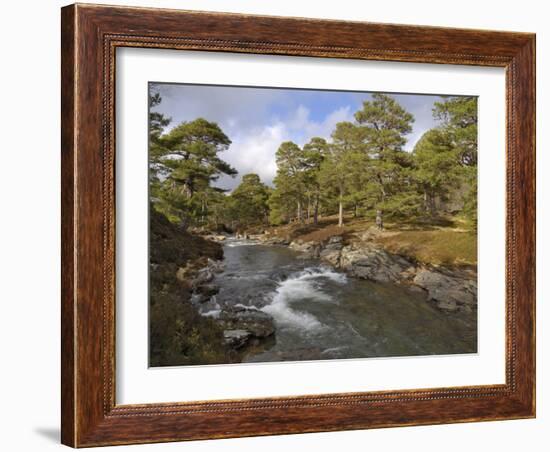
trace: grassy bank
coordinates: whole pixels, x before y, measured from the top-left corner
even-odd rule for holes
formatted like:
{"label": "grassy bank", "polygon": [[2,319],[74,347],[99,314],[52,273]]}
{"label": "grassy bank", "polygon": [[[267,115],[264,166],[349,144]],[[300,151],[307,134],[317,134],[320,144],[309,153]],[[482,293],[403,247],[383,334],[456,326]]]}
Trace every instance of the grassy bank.
{"label": "grassy bank", "polygon": [[284,238],[288,240],[315,241],[327,241],[330,237],[342,235],[347,243],[361,240],[369,232],[369,239],[379,244],[390,253],[401,255],[420,263],[436,265],[463,266],[477,266],[477,235],[465,221],[456,217],[448,217],[431,220],[419,219],[402,223],[394,222],[386,223],[383,231],[377,232],[373,221],[362,219],[347,218],[343,227],[339,227],[336,216],[321,218],[317,225],[296,223],[277,227],[266,228],[268,234]]}

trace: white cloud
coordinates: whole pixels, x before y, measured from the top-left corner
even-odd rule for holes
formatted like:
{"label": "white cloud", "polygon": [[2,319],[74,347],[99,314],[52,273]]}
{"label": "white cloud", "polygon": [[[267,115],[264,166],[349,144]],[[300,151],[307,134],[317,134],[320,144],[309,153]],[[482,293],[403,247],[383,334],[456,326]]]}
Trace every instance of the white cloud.
{"label": "white cloud", "polygon": [[289,116],[286,122],[289,128],[295,130],[299,130],[305,128],[309,124],[309,120],[310,110],[306,107],[300,104]]}
{"label": "white cloud", "polygon": [[243,174],[254,173],[258,174],[263,182],[271,185],[277,169],[275,154],[281,143],[285,141],[293,141],[302,146],[314,136],[318,136],[328,139],[337,123],[343,121],[352,121],[353,117],[349,107],[342,107],[330,113],[320,122],[313,121],[310,117],[310,110],[302,105],[300,105],[284,119],[275,118],[267,125],[239,131],[236,127],[232,127],[227,134],[232,138],[232,143],[228,151],[223,154],[223,158],[238,170],[239,174],[236,178],[224,177],[219,180],[216,185],[223,188],[232,189],[238,185]]}
{"label": "white cloud", "polygon": [[337,123],[347,121],[352,123],[354,119],[349,106],[344,106],[328,114],[323,121],[319,123],[311,121],[308,121],[306,129],[307,141],[312,137],[316,136],[329,139]]}
{"label": "white cloud", "polygon": [[250,173],[254,173],[258,174],[264,183],[271,184],[276,172],[275,152],[283,141],[288,140],[288,132],[283,123],[277,123],[263,127],[259,127],[240,134],[231,135],[232,139],[232,143],[229,149],[223,154],[222,158],[236,168],[239,173],[236,178],[224,177],[219,180],[216,185],[227,189],[231,189],[237,186],[244,174]]}
{"label": "white cloud", "polygon": [[229,124],[243,128],[263,122],[269,115],[269,109],[272,104],[282,102],[288,93],[283,90],[271,89],[262,89],[260,95],[257,89],[250,89],[234,87],[202,85],[170,84],[155,84],[155,90],[162,96],[162,102],[156,109],[172,119],[169,129],[184,121],[190,121],[200,117],[217,122],[225,127]]}

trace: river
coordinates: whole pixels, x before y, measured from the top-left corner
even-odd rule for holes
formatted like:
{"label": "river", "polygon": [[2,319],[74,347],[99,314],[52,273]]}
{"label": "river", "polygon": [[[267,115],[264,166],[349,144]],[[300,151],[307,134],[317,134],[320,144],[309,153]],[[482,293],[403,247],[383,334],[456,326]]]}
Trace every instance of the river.
{"label": "river", "polygon": [[244,362],[262,362],[327,359],[475,353],[477,349],[477,330],[476,313],[448,313],[441,311],[428,301],[425,294],[394,284],[384,284],[351,278],[315,260],[300,259],[300,253],[283,246],[262,245],[253,241],[230,238],[224,242],[225,268],[214,280],[220,288],[219,293],[201,307],[202,314],[214,316],[223,307],[241,305],[266,312],[274,318],[276,327],[275,340],[263,349],[252,351],[244,357]]}

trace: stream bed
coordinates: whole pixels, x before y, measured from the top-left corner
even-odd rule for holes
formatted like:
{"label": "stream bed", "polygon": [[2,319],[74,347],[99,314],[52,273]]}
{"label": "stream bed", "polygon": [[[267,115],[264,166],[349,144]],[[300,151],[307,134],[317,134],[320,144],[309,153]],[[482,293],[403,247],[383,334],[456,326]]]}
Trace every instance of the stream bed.
{"label": "stream bed", "polygon": [[221,310],[233,307],[244,307],[265,312],[273,317],[275,325],[275,337],[267,347],[251,349],[244,357],[243,362],[265,362],[330,359],[477,353],[477,314],[473,312],[443,312],[426,300],[426,293],[396,284],[373,282],[349,277],[316,260],[302,259],[300,253],[283,246],[264,245],[253,241],[229,238],[224,242],[225,270],[216,276],[215,282],[220,288],[219,293],[200,307],[202,314],[215,317]]}

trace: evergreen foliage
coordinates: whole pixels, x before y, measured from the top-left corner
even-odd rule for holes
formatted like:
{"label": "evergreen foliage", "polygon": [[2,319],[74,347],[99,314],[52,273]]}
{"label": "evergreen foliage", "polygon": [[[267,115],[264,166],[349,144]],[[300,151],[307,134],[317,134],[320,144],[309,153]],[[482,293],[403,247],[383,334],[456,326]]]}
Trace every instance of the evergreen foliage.
{"label": "evergreen foliage", "polygon": [[444,97],[433,105],[433,114],[439,125],[423,134],[411,153],[403,150],[415,118],[390,95],[377,93],[363,103],[352,122],[341,122],[336,125],[329,140],[314,136],[302,147],[290,141],[282,142],[276,152],[277,172],[271,188],[262,182],[257,174],[245,174],[237,187],[230,194],[214,185],[221,175],[235,176],[238,172],[221,158],[221,153],[229,148],[231,140],[216,123],[200,118],[180,124],[167,131],[172,120],[153,110],[162,100],[159,94],[151,91],[149,99],[151,108],[149,129],[151,198],[155,208],[181,227],[221,227],[234,229],[295,222],[316,224],[320,216],[337,214],[342,227],[346,215],[376,217],[381,226],[388,217],[397,220],[417,217],[436,218],[454,206],[454,213],[461,213],[475,224],[477,215],[477,97]]}

